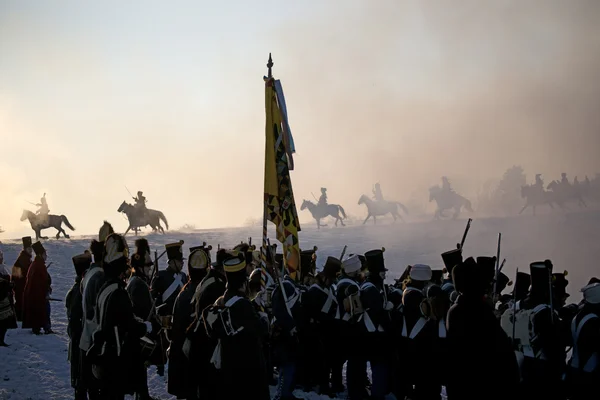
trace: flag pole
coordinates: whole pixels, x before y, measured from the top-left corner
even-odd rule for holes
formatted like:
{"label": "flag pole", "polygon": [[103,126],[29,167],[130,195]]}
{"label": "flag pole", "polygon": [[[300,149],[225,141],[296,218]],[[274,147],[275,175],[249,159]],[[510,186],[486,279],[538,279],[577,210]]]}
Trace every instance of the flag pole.
{"label": "flag pole", "polygon": [[[267,260],[268,233],[267,228],[267,198],[265,193],[263,193],[263,232],[261,252],[261,265],[262,269],[261,274],[261,288],[264,289],[266,288],[266,282]],[[268,85],[268,81],[272,79],[272,72],[273,62],[270,52],[268,62],[266,65],[268,68],[268,75],[266,81]]]}

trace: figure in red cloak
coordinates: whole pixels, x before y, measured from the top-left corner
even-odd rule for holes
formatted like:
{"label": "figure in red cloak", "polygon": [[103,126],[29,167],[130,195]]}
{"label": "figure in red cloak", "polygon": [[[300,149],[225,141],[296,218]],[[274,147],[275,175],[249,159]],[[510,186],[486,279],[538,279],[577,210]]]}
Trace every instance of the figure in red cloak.
{"label": "figure in red cloak", "polygon": [[32,329],[33,333],[40,334],[42,327],[46,333],[52,333],[49,327],[48,298],[51,283],[45,262],[47,257],[45,250],[40,242],[35,242],[32,247],[36,255],[29,269],[27,276],[27,280],[24,291],[23,302],[23,323],[22,328],[27,329]]}
{"label": "figure in red cloak", "polygon": [[31,237],[22,237],[23,245],[23,249],[20,253],[12,268],[11,274],[12,278],[11,278],[14,285],[14,303],[17,321],[22,321],[23,299],[23,295],[27,278],[28,270],[31,263],[31,256],[33,252],[32,247],[32,242]]}

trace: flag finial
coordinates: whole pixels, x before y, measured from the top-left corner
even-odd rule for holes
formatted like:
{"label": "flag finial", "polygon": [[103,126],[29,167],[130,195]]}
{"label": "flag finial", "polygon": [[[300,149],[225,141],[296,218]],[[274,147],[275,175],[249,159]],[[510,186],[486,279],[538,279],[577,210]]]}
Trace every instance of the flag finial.
{"label": "flag finial", "polygon": [[272,68],[274,64],[272,60],[271,53],[269,53],[269,59],[267,64],[268,70],[268,78],[272,78]]}

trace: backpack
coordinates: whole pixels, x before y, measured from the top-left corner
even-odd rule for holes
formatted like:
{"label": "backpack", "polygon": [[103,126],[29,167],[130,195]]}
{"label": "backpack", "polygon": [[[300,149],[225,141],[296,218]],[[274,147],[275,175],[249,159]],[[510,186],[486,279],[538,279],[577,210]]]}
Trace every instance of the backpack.
{"label": "backpack", "polygon": [[347,282],[349,283],[344,292],[343,303],[344,311],[343,320],[351,323],[355,323],[359,321],[361,316],[364,312],[364,310],[360,296],[360,286],[355,282],[349,279],[342,279],[338,284],[339,287],[341,283]]}
{"label": "backpack", "polygon": [[234,296],[223,305],[218,304],[218,302],[208,307],[202,311],[202,317],[206,331],[209,337],[219,340],[211,358],[211,362],[215,367],[217,369],[221,369],[221,339],[227,337],[232,337],[243,331],[244,327],[242,326],[237,326],[231,317],[230,308],[238,301],[243,298],[239,296]]}
{"label": "backpack", "polygon": [[[92,342],[90,347],[86,353],[86,356],[92,365],[93,372],[97,379],[103,380],[110,367],[118,363],[121,356],[122,347],[125,337],[121,338],[118,331],[118,327],[114,326],[112,331],[108,332],[102,330],[103,323],[106,317],[105,309],[110,297],[120,287],[116,282],[104,288],[99,294],[94,317],[97,328],[92,335]],[[107,340],[112,334],[115,338],[114,342]]]}

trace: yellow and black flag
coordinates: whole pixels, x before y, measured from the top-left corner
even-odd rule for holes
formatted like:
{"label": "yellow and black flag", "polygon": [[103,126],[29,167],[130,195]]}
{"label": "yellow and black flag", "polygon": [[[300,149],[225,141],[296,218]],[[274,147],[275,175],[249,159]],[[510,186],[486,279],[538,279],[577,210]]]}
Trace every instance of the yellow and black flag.
{"label": "yellow and black flag", "polygon": [[[283,244],[284,262],[291,279],[300,279],[297,275],[300,259],[300,251],[298,237],[300,226],[290,178],[290,170],[293,170],[293,161],[294,145],[287,118],[287,111],[281,83],[272,77],[270,71],[272,64],[271,58],[269,58],[269,76],[265,78],[266,141],[265,150],[264,197],[266,219],[276,225],[277,240]],[[263,237],[266,242],[266,224],[263,228]]]}

